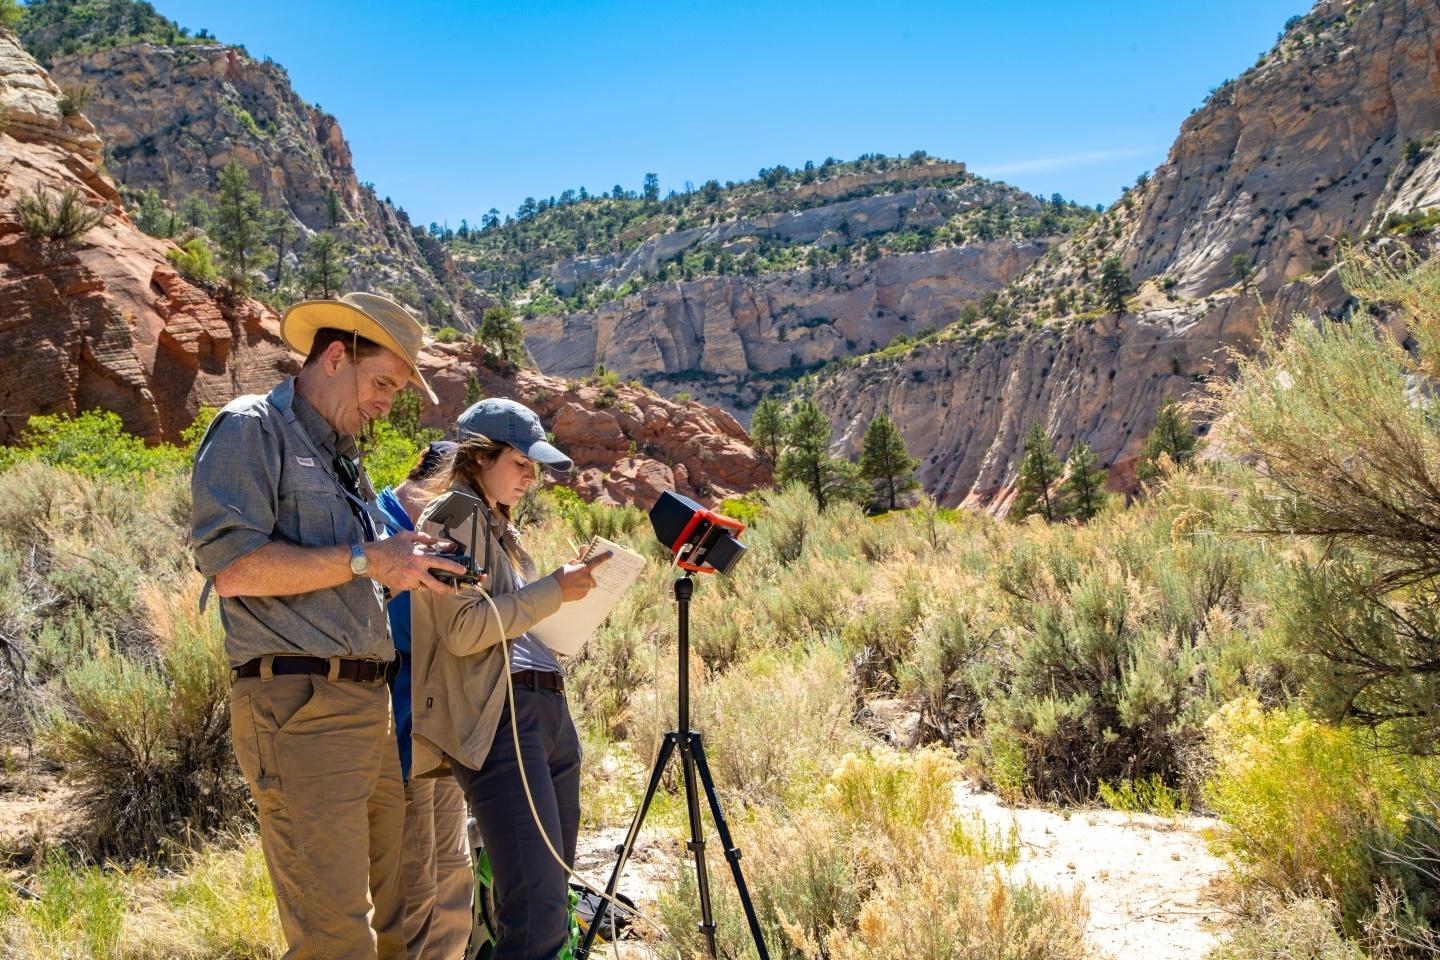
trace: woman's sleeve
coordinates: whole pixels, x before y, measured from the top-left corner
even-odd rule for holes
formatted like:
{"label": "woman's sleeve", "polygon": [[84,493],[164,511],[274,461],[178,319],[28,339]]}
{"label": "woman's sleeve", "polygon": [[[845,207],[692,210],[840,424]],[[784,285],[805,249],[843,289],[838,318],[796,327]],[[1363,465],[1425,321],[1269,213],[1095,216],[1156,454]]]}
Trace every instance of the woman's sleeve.
{"label": "woman's sleeve", "polygon": [[[517,591],[492,595],[494,607],[481,596],[445,593],[441,594],[420,590],[411,592],[415,613],[413,624],[416,630],[427,628],[433,631],[451,655],[462,656],[476,654],[501,643],[504,639],[517,637],[536,623],[556,612],[564,601],[560,584],[550,575],[523,586]],[[420,518],[420,528],[433,535],[441,536],[443,532],[428,521],[429,508]],[[464,545],[473,553],[475,545]]]}
{"label": "woman's sleeve", "polygon": [[[493,596],[495,611],[483,597],[415,592],[431,615],[431,625],[448,651],[454,656],[466,656],[482,652],[508,638],[518,637],[536,623],[557,611],[562,603],[561,586],[552,576],[546,576],[513,592]],[[500,618],[498,624],[494,616],[497,611]]]}

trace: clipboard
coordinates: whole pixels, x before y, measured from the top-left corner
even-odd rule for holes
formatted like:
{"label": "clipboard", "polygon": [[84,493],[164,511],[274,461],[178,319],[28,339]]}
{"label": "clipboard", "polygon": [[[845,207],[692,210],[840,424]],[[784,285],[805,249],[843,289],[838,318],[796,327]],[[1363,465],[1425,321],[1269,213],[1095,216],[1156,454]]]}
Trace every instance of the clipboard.
{"label": "clipboard", "polygon": [[609,550],[612,558],[594,569],[595,585],[582,600],[562,604],[557,612],[535,624],[527,632],[530,637],[541,642],[554,653],[572,655],[579,653],[587,641],[593,637],[620,599],[632,585],[647,565],[644,557],[625,547],[597,536],[590,543],[582,556],[582,562]]}

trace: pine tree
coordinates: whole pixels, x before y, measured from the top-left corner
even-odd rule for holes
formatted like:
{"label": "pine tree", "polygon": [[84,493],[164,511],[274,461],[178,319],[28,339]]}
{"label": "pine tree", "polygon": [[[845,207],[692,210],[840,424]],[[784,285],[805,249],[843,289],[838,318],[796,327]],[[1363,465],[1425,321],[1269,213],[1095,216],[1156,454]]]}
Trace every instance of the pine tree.
{"label": "pine tree", "polygon": [[175,215],[164,203],[155,189],[149,188],[144,191],[135,217],[135,223],[142,231],[151,236],[165,238],[172,236],[175,231]]}
{"label": "pine tree", "polygon": [[249,291],[252,271],[261,269],[269,263],[270,251],[265,245],[265,219],[260,194],[249,189],[246,169],[233,159],[221,171],[219,189],[214,210],[212,232],[219,251],[219,260],[225,277],[236,291],[243,293]]}
{"label": "pine tree", "polygon": [[1127,298],[1133,291],[1133,284],[1130,276],[1119,257],[1110,257],[1103,262],[1098,291],[1101,304],[1108,310],[1118,316],[1124,312]]}
{"label": "pine tree", "polygon": [[898,426],[888,415],[882,413],[871,420],[864,435],[859,463],[860,473],[872,486],[887,510],[897,509],[899,495],[920,485],[912,475],[920,462],[910,455]]}
{"label": "pine tree", "polygon": [[1163,452],[1174,465],[1178,466],[1192,460],[1201,443],[1193,432],[1190,421],[1179,404],[1171,396],[1165,395],[1156,417],[1156,422],[1142,449],[1137,475],[1142,481],[1151,482],[1160,476],[1159,458]]}
{"label": "pine tree", "polygon": [[758,404],[752,417],[750,433],[757,449],[768,457],[772,463],[777,460],[780,447],[784,438],[785,426],[782,406],[778,400],[772,397],[766,397]]}
{"label": "pine tree", "polygon": [[853,463],[828,456],[832,428],[827,417],[812,400],[803,400],[797,403],[786,425],[785,446],[778,463],[776,477],[781,484],[800,483],[810,491],[821,510],[838,500],[862,500],[869,491]]}
{"label": "pine tree", "polygon": [[1107,470],[1099,466],[1098,458],[1090,444],[1081,441],[1072,449],[1067,459],[1067,475],[1062,486],[1062,494],[1073,515],[1082,522],[1087,522],[1095,516],[1104,505],[1106,498],[1104,487],[1108,474]]}
{"label": "pine tree", "polygon": [[270,212],[268,222],[267,239],[274,246],[275,260],[274,286],[277,290],[282,284],[284,277],[284,258],[296,238],[295,226],[288,213],[283,210],[277,209]]}
{"label": "pine tree", "polygon": [[335,297],[348,272],[342,263],[346,252],[343,245],[328,231],[320,231],[312,237],[302,256],[301,269],[301,282],[307,295],[328,299]]}
{"label": "pine tree", "polygon": [[1036,423],[1026,435],[1017,481],[1017,493],[1010,512],[1010,518],[1017,521],[1034,514],[1041,514],[1048,523],[1064,518],[1062,499],[1058,492],[1053,490],[1061,475],[1062,463],[1054,451],[1050,440],[1042,426]]}
{"label": "pine tree", "polygon": [[342,219],[343,211],[338,194],[332,186],[326,191],[325,202],[328,223],[331,228],[338,226]]}
{"label": "pine tree", "polygon": [[496,305],[488,308],[484,311],[478,333],[480,340],[506,363],[520,364],[524,358],[523,327],[510,308]]}
{"label": "pine tree", "polygon": [[1231,259],[1231,278],[1239,282],[1243,291],[1248,291],[1255,272],[1249,257],[1243,253],[1235,253]]}

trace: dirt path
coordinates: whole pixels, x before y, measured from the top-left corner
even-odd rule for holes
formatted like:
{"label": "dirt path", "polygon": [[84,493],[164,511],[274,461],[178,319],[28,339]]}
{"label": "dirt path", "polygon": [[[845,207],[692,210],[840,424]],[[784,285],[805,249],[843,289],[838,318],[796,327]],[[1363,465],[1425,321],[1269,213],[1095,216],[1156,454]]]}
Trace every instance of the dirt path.
{"label": "dirt path", "polygon": [[[955,794],[960,810],[979,817],[991,828],[1007,836],[1014,827],[1021,851],[1013,875],[1051,888],[1070,889],[1082,884],[1090,910],[1090,937],[1095,946],[1112,960],[1200,960],[1220,941],[1227,916],[1212,894],[1212,881],[1225,872],[1224,863],[1211,854],[1201,833],[1214,822],[1194,815],[1169,818],[1096,809],[1056,812],[1048,809],[1007,807],[992,795],[961,784]],[[645,909],[681,862],[674,841],[647,830],[626,871],[621,888]],[[582,835],[577,862],[586,878],[603,887],[613,862],[613,848],[623,840],[624,827]],[[620,957],[641,960],[655,956],[645,944],[626,939]],[[596,951],[596,957],[613,957],[609,949]]]}
{"label": "dirt path", "polygon": [[1091,942],[1115,960],[1199,960],[1220,941],[1227,916],[1212,895],[1212,881],[1227,869],[1209,850],[1201,832],[1214,821],[1192,816],[1169,818],[1107,810],[1078,810],[1059,813],[1047,809],[1006,807],[994,796],[963,785],[957,789],[957,804],[1005,833],[1015,826],[1022,852],[1014,874],[1052,888],[1070,889],[1082,883],[1090,909]]}

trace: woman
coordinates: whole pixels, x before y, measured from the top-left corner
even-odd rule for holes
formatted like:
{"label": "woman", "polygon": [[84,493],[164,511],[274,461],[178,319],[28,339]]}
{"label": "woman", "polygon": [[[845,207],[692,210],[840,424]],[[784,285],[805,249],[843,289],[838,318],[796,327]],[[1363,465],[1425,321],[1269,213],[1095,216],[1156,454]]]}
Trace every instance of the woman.
{"label": "woman", "polygon": [[[566,602],[580,599],[593,587],[593,569],[608,558],[608,553],[585,563],[570,563],[539,579],[510,522],[512,509],[536,478],[537,462],[565,472],[572,462],[548,442],[536,414],[514,401],[493,399],[474,404],[459,419],[460,444],[432,493],[458,489],[478,496],[486,506],[476,543],[468,543],[468,522],[445,534],[488,567],[485,584],[494,602],[473,594],[413,594],[412,649],[414,680],[412,776],[442,775],[447,764],[465,794],[489,852],[494,876],[498,927],[494,960],[552,960],[563,946],[567,931],[567,867],[573,863],[579,820],[579,739],[565,703],[563,671],[551,652],[525,632]],[[422,513],[421,529],[441,533]],[[522,763],[534,806],[533,814],[521,775]],[[551,855],[550,846],[561,854],[565,867]],[[545,827],[543,838],[536,825],[536,814]]]}

